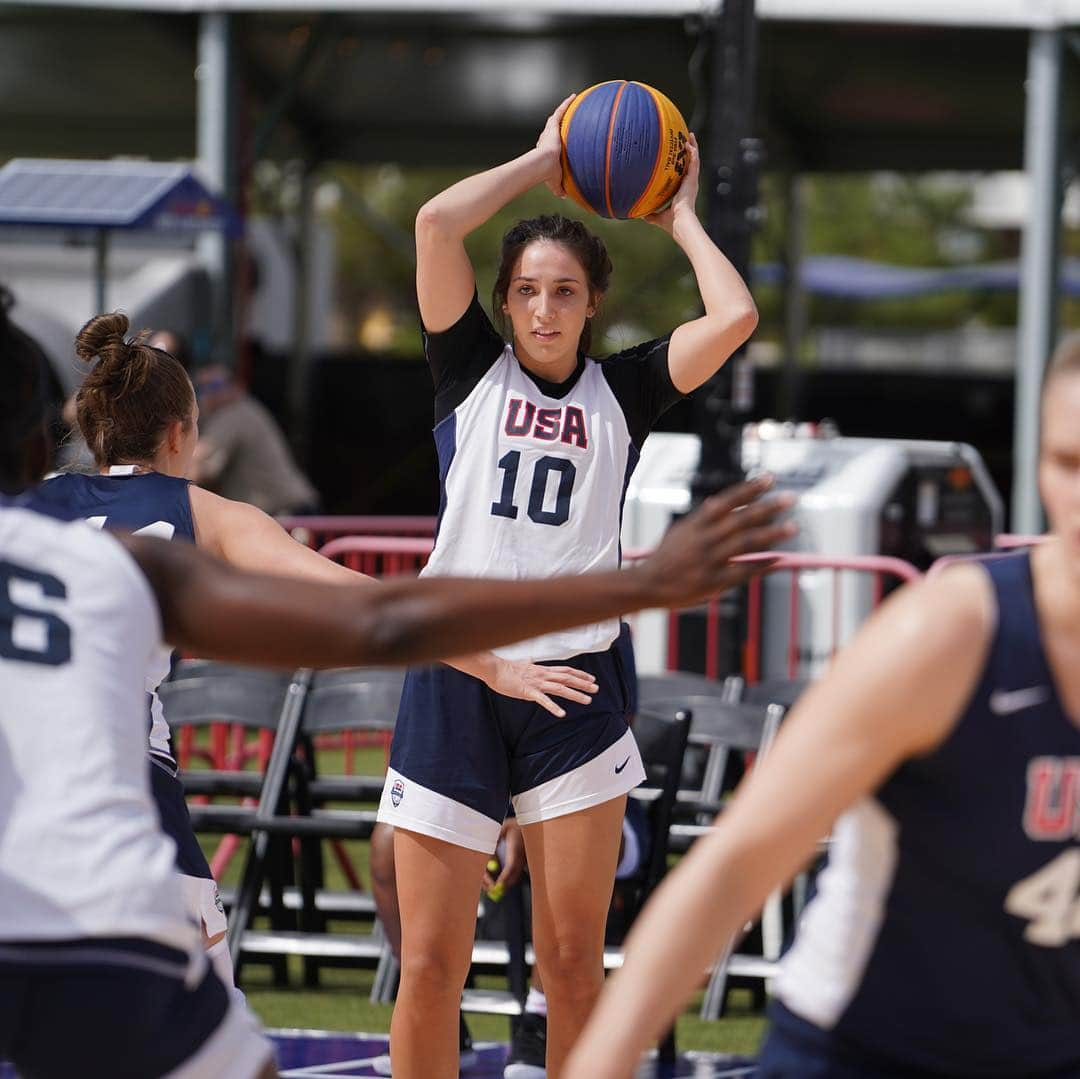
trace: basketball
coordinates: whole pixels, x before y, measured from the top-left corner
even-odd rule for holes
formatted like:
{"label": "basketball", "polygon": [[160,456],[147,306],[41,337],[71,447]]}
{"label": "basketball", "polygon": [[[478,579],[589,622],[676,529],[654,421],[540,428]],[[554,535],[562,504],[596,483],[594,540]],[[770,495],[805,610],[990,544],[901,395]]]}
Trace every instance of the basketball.
{"label": "basketball", "polygon": [[597,84],[576,95],[561,121],[563,185],[568,195],[585,209],[605,217],[622,219],[642,217],[661,210],[676,192],[687,167],[688,128],[675,103],[653,87],[637,82],[619,80]]}

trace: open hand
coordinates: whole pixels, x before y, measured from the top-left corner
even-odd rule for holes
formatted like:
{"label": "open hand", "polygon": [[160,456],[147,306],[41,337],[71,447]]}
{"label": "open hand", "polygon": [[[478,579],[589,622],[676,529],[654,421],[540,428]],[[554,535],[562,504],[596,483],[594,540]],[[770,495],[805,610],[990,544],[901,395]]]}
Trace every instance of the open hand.
{"label": "open hand", "polygon": [[513,698],[533,701],[558,718],[563,718],[566,712],[550,698],[556,696],[582,704],[589,704],[598,687],[592,675],[567,666],[551,666],[536,664],[526,661],[514,661],[497,658],[494,673],[487,683],[494,692]]}
{"label": "open hand", "polygon": [[508,888],[520,879],[526,867],[526,860],[524,842],[520,827],[515,817],[510,816],[505,819],[501,828],[496,850],[501,867],[497,878],[493,877],[490,871],[485,867],[482,884],[485,891],[491,891],[499,882]]}
{"label": "open hand", "polygon": [[785,493],[768,498],[761,497],[772,485],[772,476],[763,476],[733,486],[705,500],[697,510],[673,525],[656,550],[636,568],[647,575],[650,586],[657,593],[657,605],[674,607],[690,605],[742,583],[771,566],[774,560],[763,559],[734,560],[739,556],[745,556],[772,549],[795,534],[796,526],[791,522],[781,522],[776,519],[794,504],[794,495]]}

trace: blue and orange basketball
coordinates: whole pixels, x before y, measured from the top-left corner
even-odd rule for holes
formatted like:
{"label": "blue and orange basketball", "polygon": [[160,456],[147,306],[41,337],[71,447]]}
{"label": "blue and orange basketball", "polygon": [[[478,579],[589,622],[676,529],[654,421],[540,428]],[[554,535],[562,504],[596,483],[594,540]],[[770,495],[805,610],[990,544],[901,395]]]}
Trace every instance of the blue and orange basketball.
{"label": "blue and orange basketball", "polygon": [[561,129],[563,148],[563,185],[568,195],[587,210],[609,218],[638,218],[662,209],[674,195],[686,170],[688,129],[678,109],[664,94],[646,84],[619,80],[594,85],[577,95],[562,118]]}

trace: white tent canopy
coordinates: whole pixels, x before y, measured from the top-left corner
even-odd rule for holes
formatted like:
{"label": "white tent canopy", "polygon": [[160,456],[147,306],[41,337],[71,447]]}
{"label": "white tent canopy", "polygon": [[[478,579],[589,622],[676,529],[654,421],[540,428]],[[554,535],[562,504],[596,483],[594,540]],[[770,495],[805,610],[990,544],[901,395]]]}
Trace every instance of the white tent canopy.
{"label": "white tent canopy", "polygon": [[[318,11],[381,12],[408,14],[455,12],[487,15],[504,18],[508,24],[528,26],[551,16],[602,16],[643,17],[691,15],[713,10],[723,5],[690,0],[531,0],[526,9],[514,10],[503,0],[21,0],[28,5],[100,8],[119,8],[190,13],[209,11],[286,12]],[[872,0],[757,0],[757,15],[766,20],[813,21],[1047,29],[1080,25],[1080,0]]]}
{"label": "white tent canopy", "polygon": [[[12,156],[54,157],[56,139],[64,140],[63,157],[140,153],[164,159],[196,153],[213,188],[229,195],[229,163],[236,157],[228,120],[233,113],[231,66],[241,54],[248,90],[264,104],[253,142],[257,154],[320,161],[469,163],[492,161],[527,143],[562,92],[629,72],[700,106],[709,93],[690,49],[713,31],[715,16],[724,0],[534,0],[519,6],[500,0],[24,0],[5,9],[0,141]],[[794,172],[890,169],[991,171],[1024,167],[1032,196],[1024,229],[1012,528],[1031,532],[1040,518],[1035,483],[1039,382],[1056,330],[1055,288],[1064,138],[1075,146],[1077,118],[1061,111],[1067,59],[1078,48],[1067,28],[1080,25],[1080,0],[756,0],[766,65],[758,121],[772,168]],[[215,276],[226,263],[219,242],[206,256]],[[123,67],[97,61],[123,41]],[[193,110],[190,71],[196,72]]]}

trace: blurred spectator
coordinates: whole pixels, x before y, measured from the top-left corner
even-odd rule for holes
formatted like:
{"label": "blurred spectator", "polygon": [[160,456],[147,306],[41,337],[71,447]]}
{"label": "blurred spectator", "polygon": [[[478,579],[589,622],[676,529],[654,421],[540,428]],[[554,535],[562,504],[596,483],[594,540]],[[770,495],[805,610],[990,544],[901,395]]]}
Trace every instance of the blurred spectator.
{"label": "blurred spectator", "polygon": [[72,393],[64,402],[60,414],[62,425],[61,431],[57,439],[57,470],[62,472],[89,474],[97,471],[93,456],[79,428],[76,417],[76,394]]}
{"label": "blurred spectator", "polygon": [[[318,509],[318,494],[296,463],[279,426],[269,411],[235,382],[227,369],[219,365],[198,367],[191,374],[198,401],[200,435],[190,479],[229,499],[252,503],[271,515],[315,513]],[[171,331],[159,331],[150,338],[150,345],[168,352],[189,368],[191,355],[183,338]]]}

